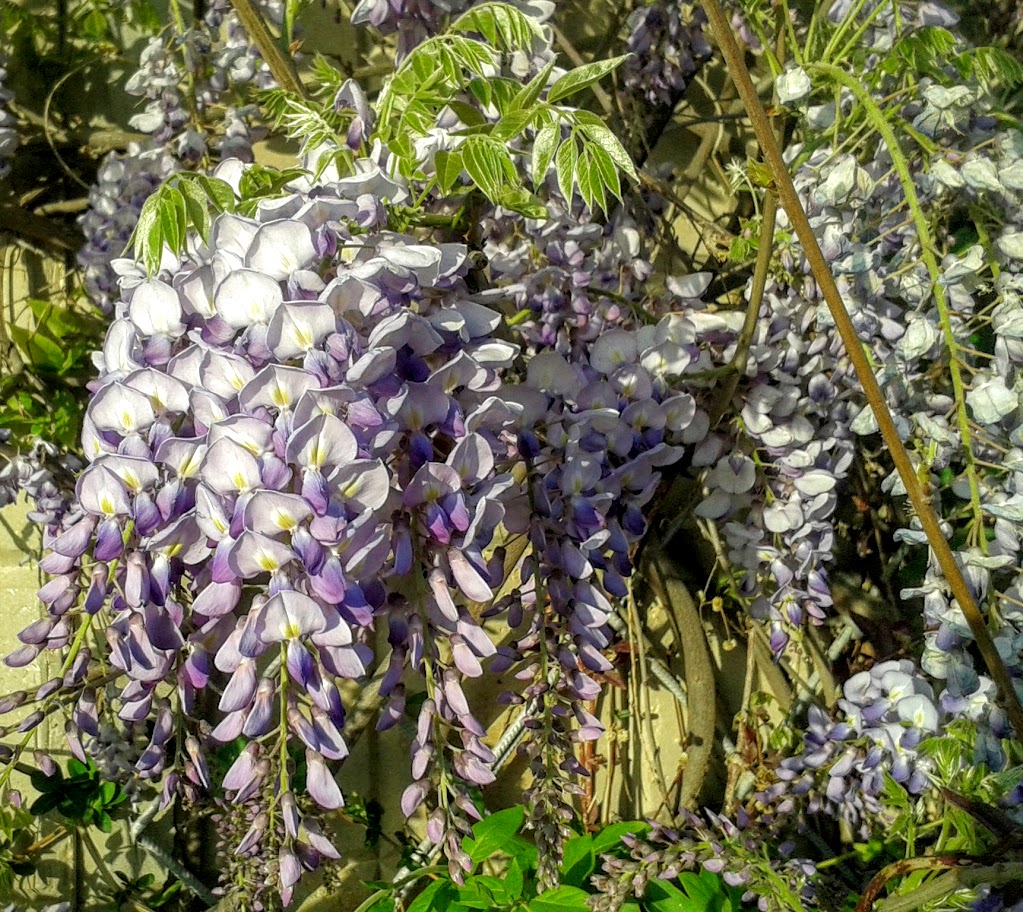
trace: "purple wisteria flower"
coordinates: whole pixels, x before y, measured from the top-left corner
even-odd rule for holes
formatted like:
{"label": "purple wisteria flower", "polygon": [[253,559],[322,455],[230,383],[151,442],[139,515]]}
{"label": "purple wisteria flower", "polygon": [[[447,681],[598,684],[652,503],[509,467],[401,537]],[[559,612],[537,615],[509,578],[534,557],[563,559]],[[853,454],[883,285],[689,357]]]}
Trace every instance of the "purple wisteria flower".
{"label": "purple wisteria flower", "polygon": [[[26,630],[8,665],[26,665],[45,650],[72,652],[62,690],[73,706],[68,745],[79,758],[96,753],[112,729],[136,750],[121,770],[161,788],[165,802],[223,793],[234,807],[285,808],[283,830],[259,826],[259,812],[240,836],[242,856],[262,837],[283,897],[289,898],[301,871],[332,855],[316,817],[344,804],[335,774],[347,751],[339,683],[364,676],[375,663],[372,630],[385,623],[391,652],[381,685],[383,729],[404,714],[406,665],[426,674],[430,694],[419,713],[405,814],[438,790],[456,816],[430,820],[455,869],[464,869],[461,839],[475,813],[468,787],[492,782],[494,756],[460,684],[494,658],[505,666],[545,648],[557,665],[559,763],[567,777],[580,772],[571,744],[600,735],[600,725],[580,704],[598,692],[587,672],[608,670],[609,616],[630,572],[630,551],[645,529],[643,510],[699,413],[695,402],[672,385],[695,360],[695,329],[679,316],[594,338],[581,363],[547,350],[527,359],[530,326],[518,343],[502,331],[503,317],[464,281],[470,265],[463,245],[422,241],[387,228],[387,207],[407,200],[407,189],[367,159],[351,174],[260,202],[250,217],[226,212],[214,220],[207,245],[194,238],[151,277],[125,268],[82,433],[88,464],[78,479],[76,504],[47,539],[46,619]],[[515,593],[494,605],[504,572],[498,532],[527,535],[534,546]],[[501,654],[468,606],[475,603],[508,613],[522,638]],[[208,760],[219,745],[245,745],[217,783]],[[304,758],[305,796],[297,794],[289,744]],[[98,686],[93,664],[101,654],[116,683]],[[244,164],[231,160],[215,172],[235,185]],[[545,712],[536,687],[524,694],[533,715]],[[212,690],[218,714],[207,724],[200,716]],[[157,720],[140,743],[137,727]]]}
{"label": "purple wisteria flower", "polygon": [[859,672],[845,682],[835,719],[815,706],[810,706],[802,754],[785,759],[777,771],[779,781],[760,797],[776,805],[779,812],[790,811],[798,800],[809,816],[824,811],[846,822],[866,839],[885,810],[881,800],[887,776],[916,796],[930,787],[931,761],[916,750],[922,741],[937,736],[954,716],[936,701],[933,689],[910,660],[880,662],[868,671]]}

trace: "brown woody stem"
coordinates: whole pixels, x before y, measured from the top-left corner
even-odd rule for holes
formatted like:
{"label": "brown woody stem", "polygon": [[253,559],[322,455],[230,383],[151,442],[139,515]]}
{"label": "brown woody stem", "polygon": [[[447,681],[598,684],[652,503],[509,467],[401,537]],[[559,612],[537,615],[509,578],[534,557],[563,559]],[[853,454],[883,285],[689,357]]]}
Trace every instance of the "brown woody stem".
{"label": "brown woody stem", "polygon": [[267,64],[275,80],[282,89],[305,98],[306,93],[292,59],[285,56],[259,11],[252,0],[231,0],[232,5],[237,13],[243,27],[259,51],[263,59]]}

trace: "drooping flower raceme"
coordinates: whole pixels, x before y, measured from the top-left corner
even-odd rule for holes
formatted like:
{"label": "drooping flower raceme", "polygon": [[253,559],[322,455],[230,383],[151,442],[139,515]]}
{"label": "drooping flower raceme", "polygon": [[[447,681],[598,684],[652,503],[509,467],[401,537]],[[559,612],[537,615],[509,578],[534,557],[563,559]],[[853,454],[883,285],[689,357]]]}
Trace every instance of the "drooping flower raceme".
{"label": "drooping flower raceme", "polygon": [[[426,674],[429,698],[420,711],[407,813],[433,791],[471,816],[468,786],[490,782],[493,756],[460,687],[462,676],[476,677],[497,648],[466,606],[491,602],[504,573],[494,533],[527,534],[535,551],[519,593],[495,607],[527,630],[504,664],[538,654],[561,670],[550,681],[557,696],[524,698],[558,701],[559,759],[567,776],[578,771],[568,743],[600,733],[596,721],[578,706],[597,686],[582,669],[605,670],[611,600],[623,594],[630,549],[644,530],[642,510],[697,415],[696,404],[671,384],[691,364],[694,329],[680,316],[637,330],[618,329],[596,340],[585,363],[572,364],[553,351],[525,363],[521,346],[500,332],[503,314],[478,301],[466,286],[467,252],[461,244],[429,243],[387,229],[387,207],[405,202],[408,191],[369,160],[347,177],[328,174],[316,187],[260,202],[251,218],[225,212],[214,221],[206,244],[194,238],[154,276],[126,267],[82,433],[88,465],[78,480],[76,508],[47,540],[46,620],[26,630],[8,665],[26,665],[44,650],[69,651],[61,693],[73,700],[68,743],[78,757],[93,753],[112,725],[133,741],[139,723],[156,720],[134,759],[134,774],[161,786],[165,802],[223,788],[232,804],[281,809],[282,830],[250,817],[273,853],[281,895],[288,899],[300,870],[332,854],[315,818],[344,803],[333,773],[347,752],[339,682],[363,676],[375,661],[368,636],[377,623],[388,624],[392,656],[380,692],[389,700],[381,725],[403,713],[402,668],[407,664]],[[213,750],[239,740],[246,744],[217,783],[208,762]],[[460,824],[441,819],[453,865],[461,865]],[[213,725],[200,722],[200,693],[219,693]],[[305,793],[296,794],[291,744],[303,759]],[[100,683],[92,659],[102,655],[115,689]],[[233,160],[218,175],[235,183],[245,165]],[[530,708],[537,717],[556,708],[550,703]]]}
{"label": "drooping flower raceme", "polygon": [[936,700],[933,688],[910,660],[894,660],[877,664],[869,670],[857,673],[845,683],[835,719],[816,707],[810,707],[802,754],[784,760],[778,770],[779,782],[761,796],[770,802],[778,802],[778,810],[785,812],[797,801],[809,816],[824,811],[848,823],[867,840],[884,809],[881,799],[887,775],[913,795],[921,794],[929,785],[930,760],[916,751],[922,740],[936,736],[953,717]]}
{"label": "drooping flower raceme", "polygon": [[[180,32],[173,28],[152,38],[142,52],[138,70],[129,78],[125,91],[146,101],[145,107],[131,118],[132,127],[147,136],[143,142],[131,144],[124,155],[112,151],[101,164],[89,196],[90,208],[78,219],[86,241],[78,256],[90,300],[109,314],[117,297],[118,274],[113,262],[123,257],[146,199],[174,172],[210,165],[210,158],[252,160],[252,142],[261,135],[254,123],[256,111],[245,92],[253,88],[266,89],[274,84],[269,72],[229,5],[218,0],[208,5],[203,20]],[[284,10],[273,0],[259,4],[270,18],[279,21]]]}

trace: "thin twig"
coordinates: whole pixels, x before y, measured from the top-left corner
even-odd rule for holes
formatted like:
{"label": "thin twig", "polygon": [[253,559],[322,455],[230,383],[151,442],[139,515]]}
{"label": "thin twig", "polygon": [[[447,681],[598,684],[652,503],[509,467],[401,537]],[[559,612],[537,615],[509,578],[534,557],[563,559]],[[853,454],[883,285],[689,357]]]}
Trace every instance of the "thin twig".
{"label": "thin twig", "polygon": [[41,205],[34,209],[35,214],[43,217],[56,214],[75,214],[83,211],[89,207],[90,201],[88,197],[79,197],[74,199],[57,201]]}
{"label": "thin twig", "polygon": [[285,56],[252,0],[231,0],[232,5],[237,13],[243,27],[267,64],[275,80],[280,87],[294,94],[304,98],[306,94],[293,60]]}
{"label": "thin twig", "polygon": [[710,414],[710,427],[715,428],[728,410],[741,378],[745,376],[750,348],[755,334],[773,250],[773,242],[778,204],[776,196],[768,191],[764,200],[757,256],[744,322],[739,335],[735,352],[730,364],[733,369],[726,378],[716,398]]}
{"label": "thin twig", "polygon": [[[758,321],[774,246],[774,238],[778,205],[777,197],[768,189],[764,196],[757,256],[744,323],[738,338],[736,350],[732,360],[735,370],[724,382],[723,387],[716,400],[710,418],[710,427],[715,428],[727,410],[735,393],[741,378],[745,375],[748,357]],[[785,30],[778,24],[775,55],[779,63],[783,65],[786,57]],[[776,139],[781,144],[784,133],[784,127],[781,117],[776,117],[772,125]],[[782,3],[777,10],[778,19],[787,18],[786,6]]]}
{"label": "thin twig", "polygon": [[906,894],[888,898],[878,906],[878,912],[910,912],[947,897],[958,890],[971,888],[983,884],[996,887],[1023,882],[1023,862],[1005,862],[982,866],[958,867],[939,876],[926,881]]}
{"label": "thin twig", "polygon": [[[688,700],[684,689],[685,685],[677,679],[663,662],[655,656],[647,653],[646,659],[651,673],[665,688],[672,695],[684,712],[687,708]],[[627,635],[627,630],[626,624],[618,614],[611,614],[608,619],[609,626],[620,635]],[[646,638],[645,633],[641,628],[640,636]]]}
{"label": "thin twig", "polygon": [[[630,700],[633,710],[631,718],[635,719],[641,751],[656,778],[661,794],[660,806],[667,805],[669,788],[660,760],[660,753],[654,733],[649,694],[648,673],[649,669],[646,659],[645,638],[642,634],[642,627],[633,591],[630,584],[627,600],[627,612],[630,638],[635,648],[630,653],[632,672],[630,676]],[[642,795],[645,789],[641,788],[638,794]],[[637,807],[636,812],[641,813],[642,809]],[[646,777],[641,777],[641,782],[645,782]]]}
{"label": "thin twig", "polygon": [[197,876],[188,869],[172,855],[159,846],[152,837],[145,833],[140,833],[137,839],[138,845],[146,851],[153,859],[161,865],[209,908],[214,906],[218,901],[217,897],[201,882]]}
{"label": "thin twig", "polygon": [[869,912],[890,880],[918,871],[938,870],[955,866],[964,863],[962,856],[931,856],[899,860],[888,865],[872,878],[861,895],[854,912]]}
{"label": "thin twig", "polygon": [[78,251],[84,242],[84,237],[76,227],[34,213],[17,206],[0,206],[0,234],[11,234],[40,247],[72,252]]}

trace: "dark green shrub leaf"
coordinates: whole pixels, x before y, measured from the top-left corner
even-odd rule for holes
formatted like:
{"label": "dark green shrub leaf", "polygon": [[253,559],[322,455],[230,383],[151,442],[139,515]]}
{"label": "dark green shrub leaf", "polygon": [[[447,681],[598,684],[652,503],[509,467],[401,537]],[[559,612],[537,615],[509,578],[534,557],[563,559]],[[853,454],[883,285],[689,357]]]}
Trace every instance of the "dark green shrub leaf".
{"label": "dark green shrub leaf", "polygon": [[510,838],[518,832],[522,825],[525,810],[520,806],[496,812],[475,824],[473,828],[473,838],[464,840],[464,848],[473,862],[477,864],[503,849]]}

